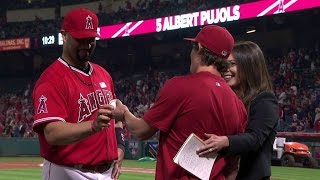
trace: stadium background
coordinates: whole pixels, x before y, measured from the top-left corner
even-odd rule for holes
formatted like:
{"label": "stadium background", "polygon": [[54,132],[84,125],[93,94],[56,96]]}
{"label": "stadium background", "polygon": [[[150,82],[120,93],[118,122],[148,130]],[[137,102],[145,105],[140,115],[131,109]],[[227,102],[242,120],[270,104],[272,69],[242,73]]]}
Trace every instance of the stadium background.
{"label": "stadium background", "polygon": [[[25,155],[35,155],[39,153],[36,134],[31,131],[31,126],[33,121],[31,95],[34,82],[45,68],[61,55],[62,49],[57,40],[61,21],[65,12],[74,7],[86,7],[96,12],[100,20],[100,27],[129,22],[195,12],[253,2],[255,0],[228,0],[224,1],[212,0],[99,0],[77,0],[69,2],[57,0],[2,0],[0,14],[0,132],[0,156]],[[279,116],[278,135],[297,142],[302,142],[308,145],[314,157],[320,162],[320,93],[320,56],[319,52],[320,30],[320,7],[310,9],[221,23],[219,25],[224,26],[234,35],[236,40],[252,40],[261,46],[265,54],[279,104]],[[182,29],[102,40],[98,40],[93,60],[107,69],[111,74],[114,80],[117,95],[136,115],[141,116],[152,104],[158,91],[166,80],[176,75],[185,74],[189,71],[191,45],[183,41],[183,37],[193,37],[199,30],[200,26]],[[137,159],[147,156],[151,157],[155,154],[157,145],[157,136],[150,140],[141,143],[126,133],[126,159]],[[255,28],[255,33],[245,33]],[[55,42],[51,44],[53,35]]]}

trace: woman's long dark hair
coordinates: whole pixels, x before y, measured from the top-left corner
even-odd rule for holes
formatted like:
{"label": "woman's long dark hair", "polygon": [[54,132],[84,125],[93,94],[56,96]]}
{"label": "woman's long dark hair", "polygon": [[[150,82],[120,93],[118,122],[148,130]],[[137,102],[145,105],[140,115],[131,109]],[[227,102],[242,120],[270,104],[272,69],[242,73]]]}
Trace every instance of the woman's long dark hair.
{"label": "woman's long dark hair", "polygon": [[240,81],[239,87],[237,90],[238,95],[242,100],[245,105],[248,112],[250,108],[251,102],[262,92],[273,92],[273,88],[271,80],[268,71],[265,59],[263,53],[260,48],[256,43],[249,41],[244,41],[235,43],[232,53],[233,57],[236,61],[238,77]]}

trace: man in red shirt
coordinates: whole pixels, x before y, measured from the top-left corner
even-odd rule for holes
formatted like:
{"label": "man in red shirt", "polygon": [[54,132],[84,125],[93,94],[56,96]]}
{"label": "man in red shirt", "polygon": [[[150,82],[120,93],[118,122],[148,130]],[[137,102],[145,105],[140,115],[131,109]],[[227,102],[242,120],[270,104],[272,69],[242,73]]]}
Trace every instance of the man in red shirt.
{"label": "man in red shirt", "polygon": [[[118,99],[116,109],[110,113],[115,117],[117,121],[124,121],[127,127],[131,133],[141,140],[148,139],[160,130],[159,148],[158,152],[156,174],[156,179],[198,179],[173,162],[173,158],[190,134],[194,133],[205,140],[205,132],[209,134],[214,133],[222,135],[230,135],[239,133],[244,131],[245,124],[247,117],[246,111],[244,105],[220,75],[228,66],[226,59],[229,55],[234,45],[234,40],[231,34],[224,28],[213,25],[203,28],[194,39],[186,39],[192,41],[193,47],[191,54],[191,63],[190,70],[191,74],[184,76],[175,77],[167,81],[159,93],[155,103],[144,115],[143,118],[136,118]],[[222,156],[218,156],[212,169],[210,179],[220,180],[224,179],[230,175],[229,167],[234,165],[227,159]]]}
{"label": "man in red shirt", "polygon": [[33,98],[35,119],[33,126],[33,130],[38,133],[40,145],[40,154],[44,158],[43,175],[43,179],[75,180],[88,179],[117,179],[120,173],[120,165],[124,155],[124,151],[120,148],[124,144],[120,133],[116,139],[115,126],[115,122],[104,114],[108,110],[110,101],[115,98],[114,88],[112,79],[108,72],[98,65],[90,62],[92,54],[96,44],[98,21],[96,14],[84,8],[77,8],[68,12],[64,18],[63,26],[61,32],[63,39],[63,50],[62,55],[45,70],[37,82],[33,92]]}

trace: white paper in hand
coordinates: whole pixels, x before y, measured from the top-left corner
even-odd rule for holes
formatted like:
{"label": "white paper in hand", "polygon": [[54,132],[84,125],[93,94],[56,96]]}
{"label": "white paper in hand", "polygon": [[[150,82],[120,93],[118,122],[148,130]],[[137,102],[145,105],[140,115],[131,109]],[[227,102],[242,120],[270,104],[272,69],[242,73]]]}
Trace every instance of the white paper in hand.
{"label": "white paper in hand", "polygon": [[174,162],[186,170],[199,178],[203,180],[207,180],[210,178],[210,174],[214,163],[216,159],[217,155],[218,154],[214,153],[209,154],[205,157],[200,157],[196,154],[196,150],[201,146],[205,144],[204,143],[199,137],[197,137],[193,132],[187,139],[181,147],[180,149],[174,158]]}

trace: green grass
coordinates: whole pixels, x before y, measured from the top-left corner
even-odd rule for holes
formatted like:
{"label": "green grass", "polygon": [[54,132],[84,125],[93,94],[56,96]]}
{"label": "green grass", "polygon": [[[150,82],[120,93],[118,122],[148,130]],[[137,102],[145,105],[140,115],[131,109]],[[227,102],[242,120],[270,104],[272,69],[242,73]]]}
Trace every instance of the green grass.
{"label": "green grass", "polygon": [[[123,166],[126,167],[127,167],[146,168],[151,169],[156,167],[156,162],[154,161],[146,161],[128,160],[124,160],[123,162]],[[0,157],[0,162],[23,162],[21,161],[28,162],[37,162],[41,163],[43,160],[43,158],[39,157]]]}
{"label": "green grass", "polygon": [[43,158],[36,156],[34,157],[0,157],[0,162],[15,162],[19,161],[34,162],[42,162],[43,160]]}
{"label": "green grass", "polygon": [[[41,179],[41,168],[32,168],[28,169],[16,169],[4,170],[0,170],[0,180],[36,180]],[[153,174],[149,174],[130,172],[123,172],[120,177],[119,179],[122,180],[154,180],[154,177],[155,178]],[[123,163],[123,167],[144,168],[150,169],[154,169],[156,165],[156,162],[152,161],[147,161],[141,162],[143,161],[129,160],[125,160]],[[40,157],[0,157],[0,162],[37,162],[41,163],[43,159]]]}
{"label": "green grass", "polygon": [[[272,180],[319,180],[320,174],[320,170],[318,169],[300,168],[286,167],[272,166]],[[0,170],[0,180],[30,180],[41,179],[41,168],[34,168],[32,169],[28,169]],[[130,172],[123,172],[119,180],[138,180],[142,179],[145,180],[149,180],[154,179],[154,174],[149,174]],[[122,163],[124,167],[146,168],[150,169],[156,167],[155,162],[150,161],[146,161],[142,162],[134,160],[126,160]],[[37,162],[42,162],[42,158],[38,157],[0,157],[0,162],[28,161]]]}
{"label": "green grass", "polygon": [[291,167],[287,167],[273,166],[272,169],[272,179],[277,180],[319,180],[320,178],[320,170],[318,169],[303,168]]}
{"label": "green grass", "polygon": [[[33,168],[35,169],[24,169],[4,170],[0,170],[0,180],[36,180],[41,179],[41,171],[40,167],[39,169]],[[119,179],[122,180],[142,180],[140,179],[147,180],[152,180],[154,179],[154,175],[152,174],[147,174],[128,172],[124,172],[120,177]]]}
{"label": "green grass", "polygon": [[125,172],[122,174],[121,175],[119,179],[122,180],[143,180],[141,179],[146,180],[154,180],[155,178],[156,177],[152,174],[135,173],[132,172]]}
{"label": "green grass", "polygon": [[39,168],[33,168],[31,169],[16,169],[4,170],[0,170],[0,180],[36,180],[41,179],[41,169]]}
{"label": "green grass", "polygon": [[123,160],[123,165],[121,166],[126,167],[131,167],[140,168],[155,169],[156,165],[156,162],[154,161],[143,161],[129,160],[125,160],[124,162]]}

